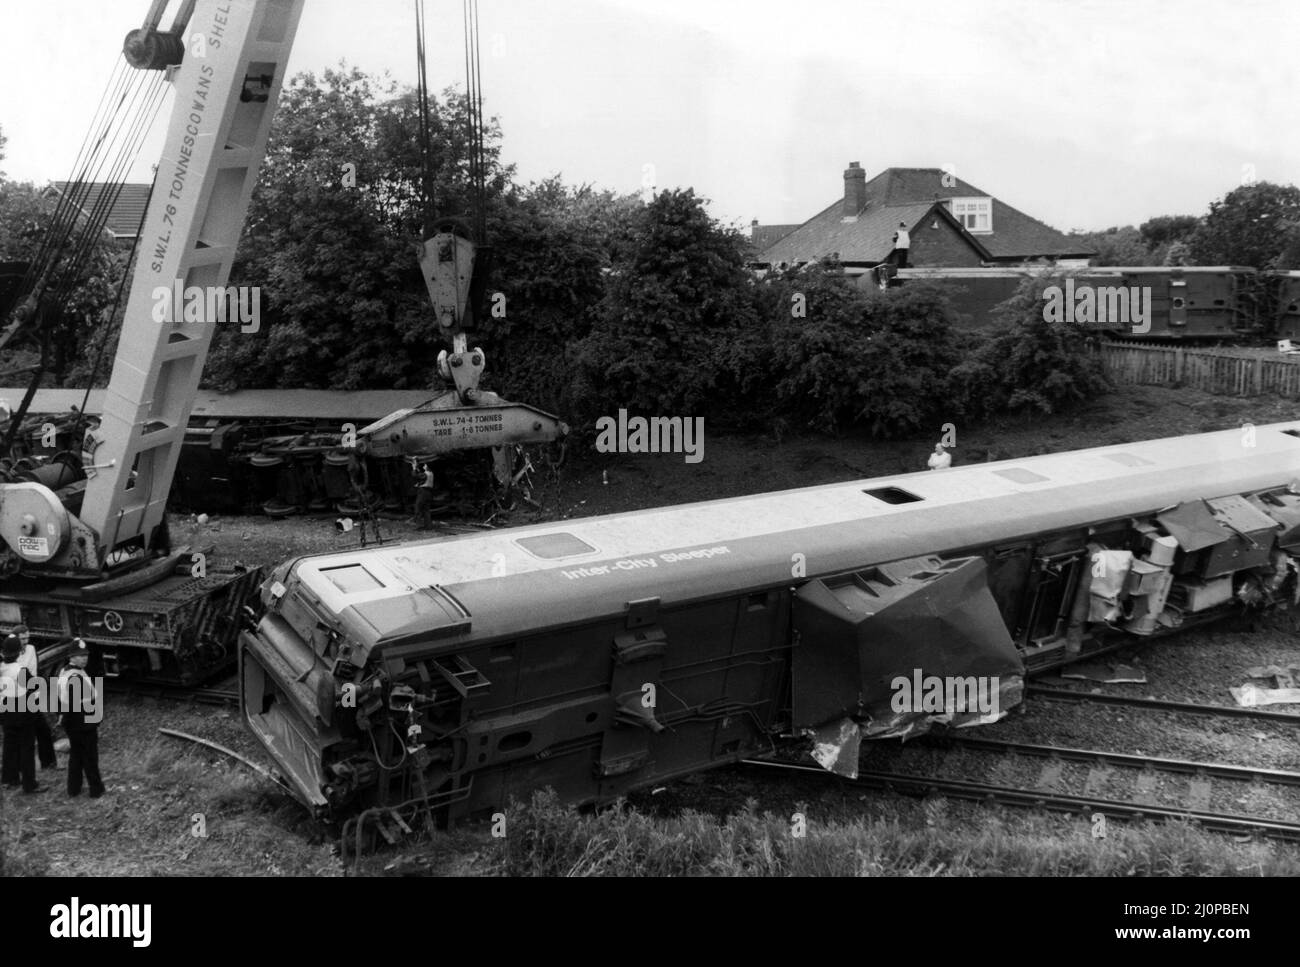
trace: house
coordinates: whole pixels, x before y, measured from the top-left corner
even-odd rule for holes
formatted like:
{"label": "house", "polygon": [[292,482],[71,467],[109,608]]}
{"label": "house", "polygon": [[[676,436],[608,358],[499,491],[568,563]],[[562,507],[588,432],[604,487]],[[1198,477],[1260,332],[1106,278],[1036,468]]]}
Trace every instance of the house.
{"label": "house", "polygon": [[848,274],[859,275],[886,261],[893,248],[893,234],[902,222],[910,233],[909,265],[915,267],[1001,267],[1047,260],[1065,266],[1084,266],[1093,252],[1082,250],[1082,243],[1015,209],[1004,202],[938,168],[888,168],[870,180],[857,161],[844,170],[842,197],[798,227],[751,225],[751,235],[756,252],[752,263],[758,268],[806,263],[829,257],[839,260]]}
{"label": "house", "polygon": [[67,195],[88,220],[94,212],[103,215],[101,205],[109,206],[104,222],[104,231],[113,243],[129,249],[138,235],[152,185],[145,183],[122,183],[115,197],[113,193],[119,186],[111,183],[54,181],[46,191],[59,199]]}
{"label": "house", "polygon": [[772,225],[761,226],[756,218],[751,222],[751,233],[749,241],[751,251],[754,255],[758,255],[792,232],[799,228],[800,224]]}

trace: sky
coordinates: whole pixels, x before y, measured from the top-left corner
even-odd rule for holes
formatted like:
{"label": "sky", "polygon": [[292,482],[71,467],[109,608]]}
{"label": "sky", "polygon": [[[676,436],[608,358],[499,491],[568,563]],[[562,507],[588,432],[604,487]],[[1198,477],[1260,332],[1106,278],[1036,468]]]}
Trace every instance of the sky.
{"label": "sky", "polygon": [[[1094,230],[1165,214],[1197,214],[1248,178],[1300,184],[1300,4],[1292,0],[1245,0],[1228,5],[1194,0],[934,0],[916,4],[843,0],[479,0],[485,112],[501,119],[503,156],[524,183],[560,173],[567,182],[636,193],[648,179],[658,188],[693,187],[717,217],[734,226],[803,222],[842,195],[842,169],[857,160],[871,176],[887,167],[951,167],[958,177],[1061,230]],[[67,177],[128,30],[142,22],[149,0],[0,0],[6,27],[0,37],[0,126],[9,141],[0,169],[10,178],[40,182]],[[307,0],[289,73],[348,64],[413,85],[416,76],[413,0]],[[430,86],[463,85],[462,4],[458,0],[427,0]],[[133,175],[143,182],[160,150],[166,107]]]}

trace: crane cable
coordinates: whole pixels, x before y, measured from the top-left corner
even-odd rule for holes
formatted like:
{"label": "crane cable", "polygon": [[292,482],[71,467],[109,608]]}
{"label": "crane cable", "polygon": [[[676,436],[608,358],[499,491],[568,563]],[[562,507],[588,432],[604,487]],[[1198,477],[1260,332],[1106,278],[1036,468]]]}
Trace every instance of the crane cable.
{"label": "crane cable", "polygon": [[103,189],[99,193],[73,255],[72,263],[75,269],[63,273],[53,297],[61,302],[79,282],[79,270],[90,258],[107,222],[108,217],[115,208],[133,164],[156,117],[166,93],[165,83],[155,74],[150,80],[159,81],[150,90],[147,84],[140,91],[140,108],[134,111],[122,133],[122,145],[117,155],[110,164]]}
{"label": "crane cable", "polygon": [[[468,192],[472,211],[468,220],[474,242],[484,242],[486,233],[486,180],[487,160],[484,131],[479,44],[480,31],[477,0],[463,0],[465,69],[466,74],[465,125],[468,154]],[[426,18],[424,0],[414,0],[416,24],[417,72],[417,104],[421,161],[421,202],[424,219],[424,236],[429,236],[437,219],[434,198],[435,186],[430,99],[427,74]]]}
{"label": "crane cable", "polygon": [[85,420],[89,397],[103,360],[104,354],[115,328],[114,323],[124,295],[127,282],[131,274],[130,270],[143,234],[144,225],[157,181],[157,173],[151,184],[126,263],[126,267],[119,282],[112,307],[106,318],[107,324],[100,332],[100,339],[87,381],[80,408],[76,414],[72,431],[72,436],[75,441]]}
{"label": "crane cable", "polygon": [[[20,405],[9,419],[0,452],[9,452],[50,360],[52,326],[47,317],[48,308],[61,306],[82,280],[83,272],[96,251],[108,218],[117,203],[130,170],[166,96],[167,84],[160,72],[136,72],[120,59],[106,86],[72,168],[71,177],[63,185],[50,222],[33,259],[28,263],[20,290],[21,305],[12,322],[0,334],[0,349],[21,334],[36,338],[40,356]],[[128,255],[112,312],[106,321],[111,328],[132,262]]]}
{"label": "crane cable", "polygon": [[421,161],[421,174],[420,195],[424,237],[431,235],[436,216],[433,197],[434,187],[429,98],[427,73],[425,15],[424,0],[414,0],[416,24],[417,66],[417,100]]}
{"label": "crane cable", "polygon": [[116,201],[125,177],[165,92],[165,84],[159,75],[146,76],[133,71],[122,61],[110,82],[68,180],[64,184],[49,228],[26,274],[24,285],[36,302],[55,286],[54,296],[60,288],[66,293],[99,236]]}
{"label": "crane cable", "polygon": [[477,0],[463,0],[466,74],[466,102],[468,135],[470,152],[470,177],[474,211],[475,242],[485,242],[486,218],[486,158],[482,109],[481,76],[478,5]]}

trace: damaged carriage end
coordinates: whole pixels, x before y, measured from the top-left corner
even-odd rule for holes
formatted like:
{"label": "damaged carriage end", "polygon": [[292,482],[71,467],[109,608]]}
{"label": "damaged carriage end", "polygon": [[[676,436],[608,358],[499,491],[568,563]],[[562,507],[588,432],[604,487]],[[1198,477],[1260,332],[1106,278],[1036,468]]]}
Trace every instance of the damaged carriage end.
{"label": "damaged carriage end", "polygon": [[[333,820],[361,805],[391,805],[414,798],[432,812],[466,797],[467,789],[453,773],[453,759],[465,759],[450,736],[464,724],[464,696],[478,683],[432,657],[440,641],[469,629],[469,616],[455,600],[435,587],[414,595],[378,595],[339,609],[313,592],[298,572],[301,560],[278,567],[261,589],[264,612],[254,629],[241,634],[240,693],[245,720],[302,802],[321,820]],[[363,575],[336,576],[339,587],[352,590]],[[332,569],[336,571],[365,570],[355,565]],[[377,627],[397,628],[380,638]]]}
{"label": "damaged carriage end", "polygon": [[1300,486],[1182,502],[1146,517],[1088,529],[1093,538],[1075,552],[1041,562],[1062,592],[1048,601],[1048,632],[1027,651],[1015,645],[988,585],[987,562],[982,558],[916,559],[809,582],[794,594],[793,725],[812,742],[811,756],[828,771],[855,778],[863,739],[909,738],[939,726],[957,728],[994,723],[1022,699],[1025,675],[1047,667],[1033,652],[1058,650],[1068,662],[1107,640],[1149,638],[1208,621],[1237,609],[1259,610],[1300,606]]}
{"label": "damaged carriage end", "polygon": [[907,738],[942,724],[953,728],[994,723],[1022,700],[1025,668],[988,586],[986,562],[977,557],[952,558],[929,557],[906,560],[808,582],[795,593],[793,613],[792,694],[793,726],[812,741],[812,757],[826,769],[851,778],[856,776],[862,739]]}
{"label": "damaged carriage end", "polygon": [[293,562],[277,567],[260,588],[261,613],[252,627],[240,632],[238,655],[240,703],[245,722],[273,760],[298,799],[320,819],[329,819],[330,799],[325,792],[325,779],[321,765],[331,738],[323,734],[333,719],[333,688],[326,689],[316,657],[278,614]]}

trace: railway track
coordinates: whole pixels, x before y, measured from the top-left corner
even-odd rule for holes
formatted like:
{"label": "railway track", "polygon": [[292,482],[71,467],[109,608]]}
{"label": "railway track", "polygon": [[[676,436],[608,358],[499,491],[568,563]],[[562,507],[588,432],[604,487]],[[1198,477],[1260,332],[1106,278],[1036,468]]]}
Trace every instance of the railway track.
{"label": "railway track", "polygon": [[1103,770],[1118,768],[1146,770],[1155,773],[1169,773],[1300,787],[1300,772],[1239,766],[1217,763],[1206,763],[1155,756],[1140,755],[984,738],[957,736],[945,736],[935,743],[943,746],[1070,762],[1081,762]]}
{"label": "railway track", "polygon": [[1205,705],[1161,699],[1100,693],[1093,693],[1064,688],[1034,684],[1026,686],[1026,697],[1052,701],[1119,706],[1202,715],[1239,718],[1283,724],[1300,725],[1300,713],[1282,712],[1250,707],[1215,705]]}
{"label": "railway track", "polygon": [[189,704],[199,704],[225,706],[237,706],[239,701],[238,691],[234,688],[211,687],[207,688],[196,688],[124,681],[119,679],[108,679],[104,685],[109,694],[152,698],[156,700],[166,700]]}
{"label": "railway track", "polygon": [[[1300,772],[1294,772],[984,738],[949,735],[919,743],[915,747],[998,755],[1005,760],[1043,763],[1034,783],[1020,784],[997,780],[998,769],[990,770],[993,778],[985,781],[953,777],[945,764],[936,775],[885,769],[862,769],[855,780],[842,780],[861,787],[915,796],[941,795],[956,799],[1087,815],[1102,815],[1115,820],[1187,820],[1214,832],[1253,835],[1300,843],[1300,822],[1211,809],[1215,782],[1229,782],[1245,788],[1257,784],[1300,789]],[[1035,684],[1027,686],[1027,697],[1044,701],[1124,707],[1300,725],[1300,714],[1245,707],[1208,705],[1113,694],[1101,694]],[[238,704],[238,693],[231,679],[212,687],[194,689],[109,680],[109,693],[185,703],[230,707]],[[828,778],[832,775],[817,766],[771,758],[745,759],[746,765]],[[1156,801],[1155,790],[1161,775],[1186,784],[1181,805]],[[1065,764],[1081,765],[1087,772],[1082,793],[1059,789]],[[1115,798],[1103,793],[1112,778],[1128,774],[1136,791],[1131,799]]]}
{"label": "railway track", "polygon": [[[1249,767],[980,738],[945,736],[942,740],[922,744],[927,749],[956,749],[999,754],[1005,764],[1042,760],[1042,767],[1032,784],[1019,784],[1003,779],[1004,769],[992,769],[988,781],[955,777],[947,759],[934,775],[886,769],[860,769],[856,779],[838,778],[855,786],[918,796],[939,795],[965,800],[1072,813],[1101,814],[1117,820],[1185,820],[1217,832],[1244,833],[1300,843],[1300,821],[1243,814],[1210,808],[1217,780],[1233,783],[1239,789],[1269,785],[1285,788],[1300,788],[1300,773]],[[744,760],[743,765],[828,777],[833,775],[815,765],[767,757]],[[1157,789],[1161,775],[1186,783],[1180,804],[1157,801]],[[1062,790],[1065,766],[1073,762],[1088,767],[1082,793]],[[1133,780],[1134,792],[1131,798],[1117,799],[1105,792],[1116,778]]]}

